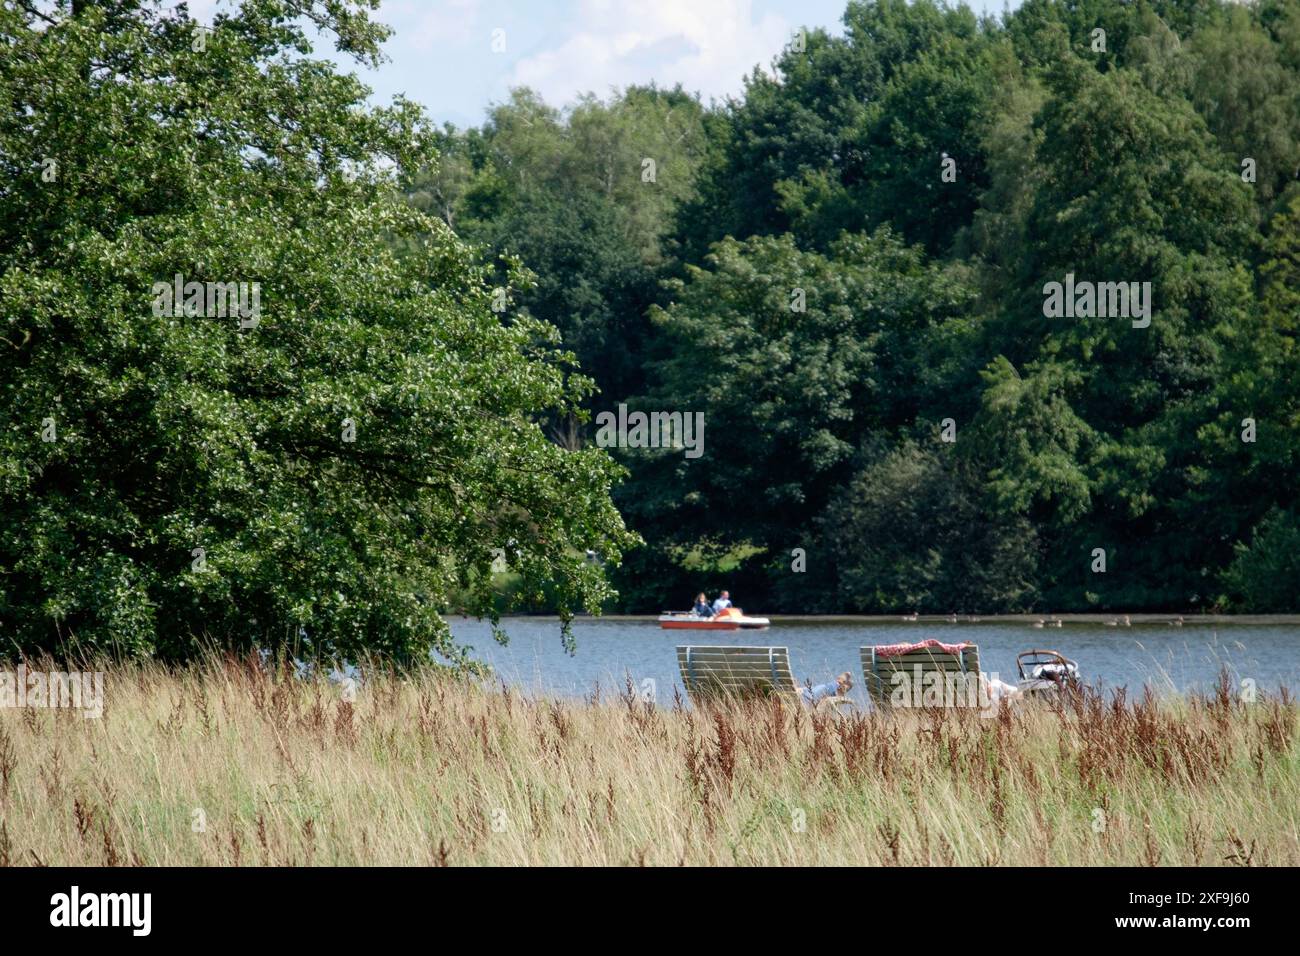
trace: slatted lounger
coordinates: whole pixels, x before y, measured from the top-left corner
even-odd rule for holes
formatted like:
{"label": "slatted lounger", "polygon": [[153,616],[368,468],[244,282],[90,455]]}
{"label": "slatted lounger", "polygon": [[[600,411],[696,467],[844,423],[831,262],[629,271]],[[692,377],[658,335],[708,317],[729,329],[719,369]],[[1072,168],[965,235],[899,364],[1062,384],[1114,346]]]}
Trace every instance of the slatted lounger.
{"label": "slatted lounger", "polygon": [[[682,681],[692,699],[698,703],[729,697],[741,699],[779,695],[798,700],[799,687],[794,680],[786,647],[753,646],[677,646],[677,654]],[[836,696],[819,701],[818,707],[835,707],[849,703],[848,698]]]}
{"label": "slatted lounger", "polygon": [[[981,706],[978,702],[983,696],[980,680],[978,645],[970,643],[947,645],[932,639],[917,644],[903,645],[865,646],[860,648],[862,668],[869,696],[876,707],[888,707],[893,704],[899,687],[906,693],[909,706],[937,703],[948,706]],[[937,671],[947,679],[945,690],[939,699],[925,696],[928,682],[936,680],[925,676]],[[905,682],[896,683],[894,675],[902,671],[907,677]],[[966,678],[969,683],[962,682],[959,678]]]}

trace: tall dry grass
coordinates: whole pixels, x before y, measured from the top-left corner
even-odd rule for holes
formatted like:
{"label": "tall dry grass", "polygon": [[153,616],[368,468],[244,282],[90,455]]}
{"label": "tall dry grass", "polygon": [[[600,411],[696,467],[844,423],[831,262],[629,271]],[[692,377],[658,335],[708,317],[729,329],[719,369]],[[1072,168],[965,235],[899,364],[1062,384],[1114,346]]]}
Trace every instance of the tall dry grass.
{"label": "tall dry grass", "polygon": [[1210,864],[1271,865],[1300,863],[1300,757],[1295,734],[1297,707],[1287,697],[1243,705],[1223,686],[1217,694],[1169,701],[1083,698],[1067,708],[1028,707],[990,719],[960,710],[821,718],[776,700],[707,711],[643,703],[632,692],[578,703],[539,699],[436,674],[370,677],[347,702],[336,685],[229,659],[174,673],[152,666],[109,670],[104,718],[89,720],[69,711],[0,710],[0,865],[677,864]]}

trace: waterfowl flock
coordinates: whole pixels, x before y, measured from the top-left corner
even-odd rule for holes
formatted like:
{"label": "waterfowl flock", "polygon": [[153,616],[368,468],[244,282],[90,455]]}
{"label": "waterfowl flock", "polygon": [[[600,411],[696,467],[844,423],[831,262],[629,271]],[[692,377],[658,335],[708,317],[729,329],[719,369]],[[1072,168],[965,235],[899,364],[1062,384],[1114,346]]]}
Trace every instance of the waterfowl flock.
{"label": "waterfowl flock", "polygon": [[[1061,628],[1065,625],[1063,618],[1053,614],[1045,618],[1041,617],[1030,622],[1029,626],[1034,629],[1055,628]],[[963,620],[967,623],[980,623],[982,619],[977,615],[967,615],[962,619],[956,612],[952,612],[942,619],[948,624],[956,624]],[[1132,621],[1128,614],[1103,622],[1108,627],[1132,627]],[[902,622],[917,623],[920,619],[919,611],[914,611],[901,617]],[[1180,615],[1170,620],[1161,623],[1174,627],[1182,627],[1185,623],[1184,617]]]}

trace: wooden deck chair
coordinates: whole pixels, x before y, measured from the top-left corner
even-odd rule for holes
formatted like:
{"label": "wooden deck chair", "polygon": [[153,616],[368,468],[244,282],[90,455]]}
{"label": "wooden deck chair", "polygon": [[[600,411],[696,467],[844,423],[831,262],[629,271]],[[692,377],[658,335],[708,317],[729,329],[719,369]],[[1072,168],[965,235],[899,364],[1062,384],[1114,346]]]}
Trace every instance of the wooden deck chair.
{"label": "wooden deck chair", "polygon": [[[728,697],[739,699],[768,697],[775,694],[802,703],[799,686],[792,675],[787,648],[766,646],[701,646],[683,645],[676,648],[682,682],[689,695],[697,704]],[[818,701],[817,710],[838,710],[841,706],[851,703],[846,697],[836,696]]]}
{"label": "wooden deck chair", "polygon": [[[860,647],[862,668],[868,695],[876,707],[885,708],[904,701],[909,706],[980,706],[984,691],[980,686],[979,653],[977,644],[969,643],[962,644],[958,653],[948,651],[936,641],[927,641],[911,646],[902,653],[879,653],[896,645]],[[926,676],[937,673],[937,677]]]}

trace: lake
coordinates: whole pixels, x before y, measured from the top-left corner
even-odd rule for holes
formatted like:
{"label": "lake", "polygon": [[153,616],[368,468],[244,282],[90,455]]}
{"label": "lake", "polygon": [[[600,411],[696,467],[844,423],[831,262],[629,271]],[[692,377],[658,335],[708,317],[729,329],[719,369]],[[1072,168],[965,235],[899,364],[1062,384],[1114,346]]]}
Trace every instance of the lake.
{"label": "lake", "polygon": [[1067,623],[1061,628],[1033,629],[1027,622],[1007,621],[980,623],[886,623],[778,621],[765,631],[665,631],[655,621],[582,619],[574,623],[577,652],[570,657],[561,644],[559,623],[553,618],[509,618],[502,623],[510,643],[497,645],[486,622],[453,618],[452,631],[457,641],[473,647],[476,658],[491,665],[499,678],[526,692],[586,698],[599,686],[604,697],[623,689],[627,673],[639,689],[646,679],[652,680],[657,703],[671,706],[674,687],[681,688],[674,649],[679,643],[787,646],[796,680],[821,682],[846,669],[854,675],[853,699],[865,704],[858,647],[935,638],[945,642],[972,641],[979,645],[982,670],[1016,682],[1015,654],[1034,647],[1052,648],[1079,662],[1084,680],[1108,688],[1127,686],[1132,694],[1146,683],[1163,692],[1207,687],[1216,681],[1221,667],[1226,665],[1236,681],[1253,679],[1258,689],[1274,693],[1281,686],[1300,690],[1300,626],[1292,624],[1187,623],[1179,628],[1166,623],[1135,624],[1127,629],[1096,623]]}

